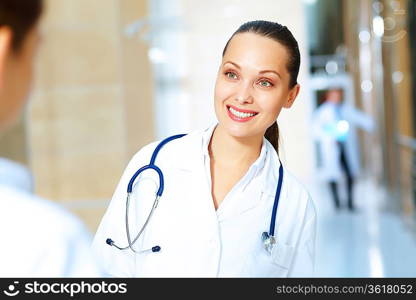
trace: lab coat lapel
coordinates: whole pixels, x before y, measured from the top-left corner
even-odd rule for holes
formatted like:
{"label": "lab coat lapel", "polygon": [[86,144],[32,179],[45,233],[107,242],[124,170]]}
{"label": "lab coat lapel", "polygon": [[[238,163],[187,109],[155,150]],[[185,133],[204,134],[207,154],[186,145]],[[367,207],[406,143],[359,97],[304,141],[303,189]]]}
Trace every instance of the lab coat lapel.
{"label": "lab coat lapel", "polygon": [[265,177],[263,179],[265,184],[263,185],[262,190],[265,196],[267,197],[271,197],[275,198],[278,183],[279,175],[280,160],[276,152],[272,147],[274,147],[270,145],[271,149],[270,154],[267,159],[268,159],[267,164],[266,162],[267,169],[265,173]]}
{"label": "lab coat lapel", "polygon": [[173,149],[173,155],[170,159],[169,165],[173,170],[182,172],[183,180],[187,180],[187,187],[190,191],[190,195],[199,199],[204,199],[204,202],[209,202],[209,209],[214,208],[212,201],[211,192],[209,189],[207,175],[205,171],[203,149],[202,151],[203,143],[203,137],[204,132],[200,131],[183,137],[181,142],[176,149]]}
{"label": "lab coat lapel", "polygon": [[[263,202],[264,198],[262,189],[258,186],[252,186],[247,193],[251,196],[247,196],[246,192],[240,195],[234,196],[233,199],[226,199],[226,201],[223,201],[217,211],[218,219],[220,222],[243,214],[251,210],[256,207]],[[227,201],[231,200],[233,201]]]}
{"label": "lab coat lapel", "polygon": [[175,158],[173,168],[180,172],[183,176],[182,180],[186,180],[187,184],[186,185],[189,190],[188,194],[190,198],[188,202],[193,207],[188,211],[195,215],[191,217],[196,221],[193,222],[194,226],[193,230],[198,232],[200,234],[202,233],[207,234],[218,229],[218,221],[209,186],[204,164],[204,155],[202,150],[203,146],[203,131],[202,131],[195,134],[185,137]]}
{"label": "lab coat lapel", "polygon": [[173,149],[173,154],[170,158],[171,161],[169,163],[173,169],[180,170],[191,173],[199,172],[200,167],[203,162],[203,158],[201,152],[202,137],[201,134],[191,134],[180,139],[182,139],[175,149]]}

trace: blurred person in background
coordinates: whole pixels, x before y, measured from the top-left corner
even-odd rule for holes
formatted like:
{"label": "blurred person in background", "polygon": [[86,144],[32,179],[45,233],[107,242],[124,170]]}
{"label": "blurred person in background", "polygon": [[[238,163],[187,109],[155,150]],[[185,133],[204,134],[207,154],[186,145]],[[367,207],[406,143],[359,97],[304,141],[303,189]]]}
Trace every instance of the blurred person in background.
{"label": "blurred person in background", "polygon": [[343,90],[340,88],[334,88],[327,91],[325,100],[317,109],[314,114],[313,119],[314,135],[320,146],[322,166],[320,171],[323,179],[328,182],[336,210],[341,209],[341,203],[338,188],[338,183],[342,178],[343,172],[346,178],[347,196],[347,206],[350,211],[354,211],[355,207],[353,197],[353,187],[355,179],[359,172],[359,161],[356,131],[357,126],[369,132],[372,131],[374,126],[373,121],[369,116],[349,105],[343,101]]}
{"label": "blurred person in background", "polygon": [[[71,277],[98,276],[99,272],[90,253],[90,238],[82,223],[56,204],[37,197],[18,185],[20,178],[10,179],[17,173],[1,175],[0,180],[8,176],[10,177],[0,182],[0,229],[2,244],[0,251],[0,277]],[[32,81],[33,61],[39,41],[38,23],[42,12],[42,0],[0,0],[0,132],[4,132],[15,122],[26,102]],[[6,166],[11,167],[9,163],[0,165],[2,169],[0,173],[6,172]]]}
{"label": "blurred person in background", "polygon": [[[151,143],[140,150],[128,164],[95,236],[93,247],[105,271],[112,276],[165,277],[306,277],[313,275],[316,215],[313,203],[307,191],[281,164],[278,154],[279,129],[276,120],[282,108],[291,108],[301,88],[297,81],[300,64],[300,55],[297,42],[288,28],[277,23],[265,21],[254,21],[243,24],[231,37],[224,48],[215,86],[214,106],[218,122],[204,130],[196,131],[169,141],[160,150],[159,142]],[[160,199],[154,195],[162,185],[156,172],[142,172],[136,180],[137,171],[155,157],[159,148],[156,164],[164,174],[164,192]]]}

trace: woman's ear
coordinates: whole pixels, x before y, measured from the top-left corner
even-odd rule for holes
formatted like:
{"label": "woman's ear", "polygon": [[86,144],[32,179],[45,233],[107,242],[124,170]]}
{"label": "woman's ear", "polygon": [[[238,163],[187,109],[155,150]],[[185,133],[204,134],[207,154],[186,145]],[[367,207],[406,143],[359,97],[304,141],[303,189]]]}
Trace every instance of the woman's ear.
{"label": "woman's ear", "polygon": [[2,26],[1,28],[0,26],[0,89],[3,87],[4,83],[4,78],[6,70],[5,71],[6,66],[6,62],[9,55],[10,55],[12,38],[12,32],[10,28],[6,26]]}
{"label": "woman's ear", "polygon": [[299,93],[300,89],[300,85],[298,84],[296,84],[289,92],[289,93],[288,97],[284,106],[284,108],[290,108],[293,104]]}

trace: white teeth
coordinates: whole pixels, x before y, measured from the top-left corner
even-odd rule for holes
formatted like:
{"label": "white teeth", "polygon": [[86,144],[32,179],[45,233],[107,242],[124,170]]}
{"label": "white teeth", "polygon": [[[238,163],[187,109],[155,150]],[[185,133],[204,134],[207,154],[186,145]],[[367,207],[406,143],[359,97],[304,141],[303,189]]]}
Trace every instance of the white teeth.
{"label": "white teeth", "polygon": [[255,115],[255,113],[248,113],[240,112],[235,110],[231,107],[229,107],[230,112],[234,115],[240,118],[246,118],[251,117]]}

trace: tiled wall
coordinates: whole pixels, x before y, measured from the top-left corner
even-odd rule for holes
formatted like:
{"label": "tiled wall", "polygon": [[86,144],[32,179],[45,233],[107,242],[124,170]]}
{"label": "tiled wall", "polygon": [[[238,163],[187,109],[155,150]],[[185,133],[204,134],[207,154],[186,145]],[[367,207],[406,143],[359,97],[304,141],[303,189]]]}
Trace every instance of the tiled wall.
{"label": "tiled wall", "polygon": [[41,24],[43,39],[38,58],[37,78],[31,104],[28,123],[28,141],[30,145],[30,164],[36,180],[36,193],[44,197],[63,203],[80,216],[88,225],[90,229],[94,231],[129,159],[139,148],[153,139],[152,78],[147,56],[147,45],[138,38],[129,38],[124,33],[124,26],[147,14],[146,1],[124,0],[47,0],[46,12]]}
{"label": "tiled wall", "polygon": [[6,132],[2,132],[0,136],[0,157],[4,157],[23,164],[27,164],[27,154],[26,131],[25,122],[24,118],[20,118],[17,123],[8,130]]}

